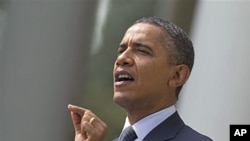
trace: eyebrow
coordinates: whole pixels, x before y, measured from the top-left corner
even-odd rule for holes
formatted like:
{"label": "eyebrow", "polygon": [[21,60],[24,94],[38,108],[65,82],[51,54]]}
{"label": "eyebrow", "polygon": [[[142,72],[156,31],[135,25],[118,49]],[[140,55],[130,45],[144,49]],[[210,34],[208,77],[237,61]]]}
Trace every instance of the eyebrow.
{"label": "eyebrow", "polygon": [[145,44],[139,42],[135,42],[134,45],[137,47],[143,47],[147,49],[152,52],[153,52],[152,48],[149,46]]}
{"label": "eyebrow", "polygon": [[[137,48],[141,47],[144,48],[148,49],[149,51],[153,53],[153,51],[151,47],[147,45],[140,42],[137,42],[133,43],[133,47],[134,46]],[[127,43],[123,43],[119,44],[119,47],[117,48],[126,48],[128,46]]]}

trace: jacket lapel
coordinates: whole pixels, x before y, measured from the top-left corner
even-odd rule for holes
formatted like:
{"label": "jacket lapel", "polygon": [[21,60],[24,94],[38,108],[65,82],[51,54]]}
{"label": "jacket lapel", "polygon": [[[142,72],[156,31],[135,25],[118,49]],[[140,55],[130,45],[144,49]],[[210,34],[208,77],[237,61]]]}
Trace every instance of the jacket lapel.
{"label": "jacket lapel", "polygon": [[163,141],[168,140],[174,138],[177,133],[184,125],[184,123],[177,112],[176,112],[168,118],[152,130],[143,140],[144,141],[154,141],[152,140]]}

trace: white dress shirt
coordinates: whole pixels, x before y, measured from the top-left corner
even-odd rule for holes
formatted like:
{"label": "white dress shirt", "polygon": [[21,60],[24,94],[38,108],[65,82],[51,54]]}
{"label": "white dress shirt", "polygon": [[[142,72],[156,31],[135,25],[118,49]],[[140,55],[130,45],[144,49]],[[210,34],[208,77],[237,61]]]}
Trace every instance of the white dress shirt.
{"label": "white dress shirt", "polygon": [[[132,126],[136,133],[138,138],[134,141],[142,141],[147,134],[153,129],[161,123],[166,119],[176,112],[176,109],[174,105],[173,105],[169,107],[157,112],[150,115],[138,121],[134,124]],[[123,131],[126,127],[131,126],[131,125],[129,121],[127,116],[125,122],[123,129]]]}

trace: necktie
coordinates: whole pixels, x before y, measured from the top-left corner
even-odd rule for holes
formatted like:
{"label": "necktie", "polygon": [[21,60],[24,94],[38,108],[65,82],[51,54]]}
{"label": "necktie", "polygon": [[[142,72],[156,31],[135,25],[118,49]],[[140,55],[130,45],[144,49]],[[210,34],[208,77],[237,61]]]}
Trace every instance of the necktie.
{"label": "necktie", "polygon": [[126,128],[125,129],[122,133],[119,139],[119,141],[134,141],[137,137],[137,136],[135,132],[132,127],[133,126],[130,126]]}

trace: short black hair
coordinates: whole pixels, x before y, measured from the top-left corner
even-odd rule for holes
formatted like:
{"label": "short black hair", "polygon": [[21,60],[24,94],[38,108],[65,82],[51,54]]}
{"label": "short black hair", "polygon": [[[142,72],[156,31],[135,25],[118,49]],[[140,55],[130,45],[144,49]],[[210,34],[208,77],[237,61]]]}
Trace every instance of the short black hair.
{"label": "short black hair", "polygon": [[[170,63],[172,63],[176,65],[183,64],[187,65],[190,71],[192,70],[194,62],[194,57],[195,55],[193,46],[192,42],[188,36],[186,32],[179,27],[173,23],[167,20],[157,17],[143,17],[135,22],[134,24],[141,23],[145,23],[157,26],[158,27],[162,28],[164,33],[165,33],[164,40],[163,42],[165,42],[164,45],[166,46],[170,53]],[[176,93],[177,99],[183,85],[182,85],[178,87],[177,86]],[[170,39],[169,37],[170,35]]]}

